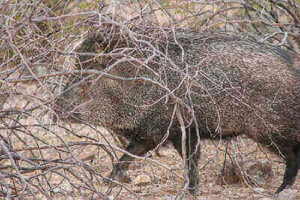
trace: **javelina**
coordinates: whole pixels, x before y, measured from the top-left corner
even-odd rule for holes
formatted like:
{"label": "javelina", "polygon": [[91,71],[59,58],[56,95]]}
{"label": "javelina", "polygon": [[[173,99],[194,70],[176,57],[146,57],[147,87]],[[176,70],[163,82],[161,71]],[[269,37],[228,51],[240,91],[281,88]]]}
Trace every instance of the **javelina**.
{"label": "javelina", "polygon": [[[300,63],[300,56],[296,53],[246,39],[221,33],[188,33],[169,34],[167,39],[163,39],[157,42],[137,40],[135,46],[129,43],[113,42],[108,43],[104,36],[96,36],[85,40],[78,52],[100,52],[96,49],[102,49],[106,56],[102,58],[92,58],[92,55],[81,53],[79,57],[81,61],[80,68],[89,69],[102,69],[106,74],[98,76],[96,81],[88,82],[70,89],[58,100],[57,105],[74,114],[73,120],[77,119],[104,126],[115,134],[126,137],[130,142],[126,150],[134,155],[142,155],[154,148],[165,138],[172,143],[177,151],[182,155],[181,140],[182,135],[179,120],[172,120],[176,117],[174,110],[176,104],[183,117],[187,134],[186,145],[189,170],[189,191],[194,194],[198,188],[198,176],[197,165],[199,157],[199,150],[198,145],[199,139],[222,139],[245,134],[255,141],[265,145],[272,151],[285,158],[286,168],[282,185],[278,188],[277,193],[290,186],[294,183],[300,164],[300,80],[299,75]],[[110,177],[122,178],[126,175],[122,172],[128,168],[129,162],[133,158],[125,154],[114,167]]]}

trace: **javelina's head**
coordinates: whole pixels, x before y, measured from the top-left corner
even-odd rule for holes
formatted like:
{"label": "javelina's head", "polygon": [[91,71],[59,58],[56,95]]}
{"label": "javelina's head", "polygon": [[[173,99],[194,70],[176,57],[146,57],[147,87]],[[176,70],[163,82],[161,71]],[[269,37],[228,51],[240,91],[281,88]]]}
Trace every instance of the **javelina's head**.
{"label": "javelina's head", "polygon": [[93,78],[82,83],[77,85],[70,85],[64,90],[60,96],[55,102],[54,109],[57,115],[60,120],[69,122],[74,123],[87,123],[95,125],[110,126],[113,124],[117,124],[121,125],[129,122],[119,121],[124,118],[123,115],[127,113],[122,106],[123,104],[124,88],[129,86],[122,84],[118,81],[105,77],[98,78]]}
{"label": "javelina's head", "polygon": [[118,29],[110,29],[110,31],[104,31],[99,34],[95,34],[84,40],[78,49],[76,49],[77,57],[75,65],[76,70],[82,70],[82,74],[72,75],[67,82],[66,86],[61,93],[61,94],[54,103],[54,110],[57,114],[54,120],[59,119],[73,123],[81,123],[83,122],[95,124],[109,124],[117,121],[116,116],[122,115],[122,110],[119,108],[122,101],[124,88],[126,85],[100,74],[92,74],[86,73],[83,71],[92,70],[101,71],[110,74],[120,76],[127,76],[124,74],[130,74],[133,68],[130,66],[124,66],[124,62],[119,65],[114,66],[112,69],[107,70],[108,66],[112,66],[119,58],[120,60],[118,51],[124,47],[124,43]]}

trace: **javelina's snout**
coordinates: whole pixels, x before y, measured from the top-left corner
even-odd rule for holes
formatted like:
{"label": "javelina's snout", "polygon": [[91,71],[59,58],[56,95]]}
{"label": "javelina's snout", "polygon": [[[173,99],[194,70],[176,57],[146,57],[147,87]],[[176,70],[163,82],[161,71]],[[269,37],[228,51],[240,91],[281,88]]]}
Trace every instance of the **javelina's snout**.
{"label": "javelina's snout", "polygon": [[54,122],[58,122],[59,120],[66,121],[72,123],[83,123],[83,118],[82,120],[81,113],[85,112],[81,108],[84,104],[83,100],[85,92],[84,91],[84,87],[81,86],[83,85],[77,85],[77,87],[73,87],[72,85],[68,86],[69,85],[65,86],[63,91],[59,94],[58,95],[57,99],[54,100],[55,102],[53,106],[53,109],[55,112],[52,119]]}
{"label": "javelina's snout", "polygon": [[[117,63],[113,58],[105,63],[101,62],[101,68],[107,66],[107,73],[123,78],[118,79],[102,76],[87,90],[80,97],[80,103],[61,106],[70,111],[74,110],[78,105],[81,118],[86,122],[103,125],[114,133],[126,137],[130,142],[126,150],[134,155],[142,155],[154,148],[159,144],[168,132],[167,140],[171,142],[177,151],[182,155],[181,140],[181,131],[178,120],[174,120],[174,110],[175,104],[179,108],[183,116],[187,134],[186,144],[189,172],[189,185],[191,194],[198,190],[198,176],[197,165],[199,158],[199,139],[220,139],[245,134],[255,141],[265,145],[271,150],[279,155],[283,155],[286,162],[286,168],[283,181],[277,192],[292,186],[300,166],[300,78],[296,67],[299,55],[279,48],[241,38],[220,34],[191,33],[187,34],[170,35],[166,40],[157,42],[147,49],[144,43],[127,42],[128,48],[135,49],[138,45],[142,47],[129,52],[130,56],[143,61],[143,57],[155,59],[143,65],[136,62],[126,61]],[[123,177],[122,171],[128,169],[129,161],[133,158],[125,154],[114,167],[111,178]],[[79,52],[83,49],[88,52],[95,50],[85,45],[104,41],[88,38]],[[95,67],[93,62],[86,62],[88,66],[81,63],[80,68],[89,69]],[[109,42],[114,45],[106,48],[112,50],[118,46],[114,44],[122,44],[119,50],[124,47],[124,42]],[[151,54],[154,45],[160,53],[154,56]],[[134,77],[145,77],[144,81],[135,81]]]}

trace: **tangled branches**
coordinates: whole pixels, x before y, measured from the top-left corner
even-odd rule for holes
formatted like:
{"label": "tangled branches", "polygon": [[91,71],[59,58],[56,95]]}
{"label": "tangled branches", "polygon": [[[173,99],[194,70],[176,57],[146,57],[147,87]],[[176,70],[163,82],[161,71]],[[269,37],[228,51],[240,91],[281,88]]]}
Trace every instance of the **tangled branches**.
{"label": "tangled branches", "polygon": [[[66,86],[72,89],[81,84],[93,84],[103,77],[126,82],[132,81],[154,85],[166,92],[154,102],[143,102],[145,106],[151,106],[171,98],[190,110],[194,110],[184,98],[192,93],[187,82],[192,78],[185,75],[177,85],[171,85],[163,79],[163,72],[153,68],[164,62],[169,63],[170,71],[182,70],[182,66],[171,62],[167,50],[163,53],[161,44],[168,40],[170,36],[174,36],[187,30],[196,32],[211,29],[211,28],[249,37],[256,40],[267,42],[295,51],[299,50],[299,3],[295,1],[191,1],[139,1],[135,3],[119,1],[62,1],[11,1],[5,0],[0,2],[0,196],[8,198],[45,198],[49,199],[60,197],[105,198],[130,195],[135,196],[138,189],[112,180],[118,187],[113,188],[111,184],[105,184],[112,164],[117,160],[122,152],[134,157],[162,167],[171,177],[180,180],[180,172],[174,171],[182,165],[171,167],[148,157],[140,157],[126,152],[114,142],[114,137],[104,129],[87,120],[81,120],[81,124],[67,124],[54,108],[56,100],[67,94]],[[149,74],[134,77],[120,76],[107,72],[122,64],[145,68]],[[100,35],[104,41],[87,49],[81,48],[84,38],[94,38]],[[175,91],[182,86],[187,90],[179,96]],[[69,114],[76,116],[76,109],[65,113],[67,119]],[[182,58],[187,52],[177,49]],[[64,108],[71,106],[70,98]],[[175,36],[172,42],[179,44]],[[220,85],[225,80],[217,80]],[[179,183],[176,190],[181,189]],[[79,97],[74,95],[73,100]],[[176,117],[175,111],[172,116]]]}

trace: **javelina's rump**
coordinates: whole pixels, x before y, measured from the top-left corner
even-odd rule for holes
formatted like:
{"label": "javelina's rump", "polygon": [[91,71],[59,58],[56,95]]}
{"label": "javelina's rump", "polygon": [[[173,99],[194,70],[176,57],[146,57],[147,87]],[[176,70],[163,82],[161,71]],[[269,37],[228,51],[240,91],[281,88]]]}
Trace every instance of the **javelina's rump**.
{"label": "javelina's rump", "polygon": [[[107,73],[126,78],[144,77],[157,81],[161,85],[146,81],[122,81],[103,76],[98,79],[96,83],[86,83],[68,92],[58,101],[56,105],[72,105],[65,111],[73,111],[81,120],[104,126],[116,134],[124,136],[131,141],[126,150],[137,155],[141,155],[157,146],[169,130],[168,140],[172,142],[177,151],[181,154],[181,131],[177,120],[173,120],[174,108],[180,98],[179,107],[184,117],[187,134],[187,156],[192,156],[188,161],[190,185],[190,192],[194,193],[198,188],[198,177],[197,164],[199,157],[199,148],[196,148],[197,140],[197,129],[201,139],[225,138],[245,134],[254,140],[265,145],[279,155],[284,156],[286,163],[286,169],[283,182],[277,192],[289,187],[294,183],[300,164],[300,80],[298,72],[299,55],[271,46],[223,34],[183,34],[170,37],[167,41],[159,43],[159,48],[162,56],[158,56],[146,67],[135,62],[123,62],[107,69]],[[128,169],[128,162],[115,164],[111,177],[124,176],[122,170]],[[107,67],[116,61],[112,58],[109,62],[106,57],[105,64],[102,60],[98,67]],[[101,39],[87,39],[83,45],[91,42],[102,43]],[[128,161],[133,158],[125,154],[119,161]],[[80,91],[85,86],[85,91],[78,95],[73,90]],[[74,92],[74,97],[67,96]],[[68,103],[71,98],[73,103]],[[96,63],[92,63],[93,69]],[[87,50],[92,48],[83,47]],[[168,92],[172,90],[172,95]]]}

